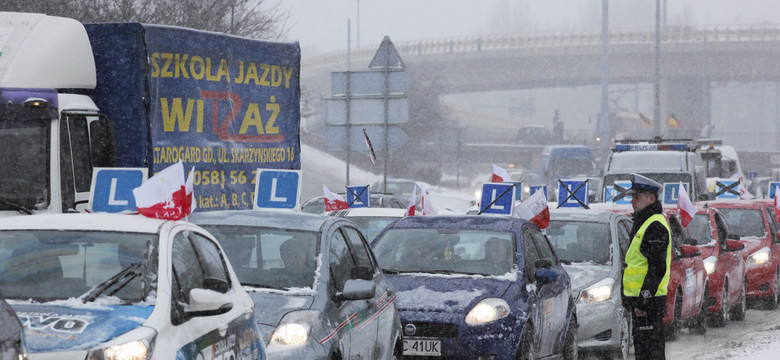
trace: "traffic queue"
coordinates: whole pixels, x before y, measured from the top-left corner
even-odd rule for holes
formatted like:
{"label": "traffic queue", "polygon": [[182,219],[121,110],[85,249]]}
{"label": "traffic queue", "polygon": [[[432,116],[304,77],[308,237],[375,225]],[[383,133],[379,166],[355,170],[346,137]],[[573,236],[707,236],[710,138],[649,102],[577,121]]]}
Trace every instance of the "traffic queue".
{"label": "traffic queue", "polygon": [[[684,176],[662,176],[663,183],[653,179],[654,174],[633,173],[604,185],[602,202],[593,203],[588,178],[558,179],[558,188],[514,182],[496,165],[490,182],[483,185],[481,202],[468,214],[439,213],[424,189],[373,203],[370,186],[347,187],[346,197],[323,188],[323,214],[301,213],[300,195],[277,193],[278,208],[260,206],[269,198],[255,197],[255,210],[194,212],[192,186],[182,179],[169,188],[171,197],[158,201],[145,198],[160,182],[156,174],[135,191],[138,214],[76,214],[44,215],[0,220],[0,290],[25,329],[12,348],[36,360],[76,353],[79,358],[187,359],[344,358],[435,358],[464,356],[487,359],[577,358],[584,352],[622,359],[664,351],[663,342],[677,340],[685,327],[691,334],[706,335],[708,328],[744,320],[748,307],[777,308],[780,291],[780,245],[777,204],[771,200],[714,198],[691,202]],[[556,193],[556,202],[549,202],[548,190]],[[660,233],[662,242],[647,246]]]}

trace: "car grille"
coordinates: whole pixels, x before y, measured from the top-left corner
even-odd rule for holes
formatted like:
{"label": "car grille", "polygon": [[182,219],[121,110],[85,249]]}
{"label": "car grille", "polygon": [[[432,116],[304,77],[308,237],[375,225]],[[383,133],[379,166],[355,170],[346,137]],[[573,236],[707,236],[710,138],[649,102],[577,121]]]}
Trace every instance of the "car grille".
{"label": "car grille", "polygon": [[[417,330],[413,335],[409,334],[404,330],[404,336],[412,336],[446,338],[451,338],[458,337],[458,325],[452,324],[421,323],[417,323],[413,323]],[[402,329],[406,329],[406,325],[410,323],[404,323],[400,325]]]}

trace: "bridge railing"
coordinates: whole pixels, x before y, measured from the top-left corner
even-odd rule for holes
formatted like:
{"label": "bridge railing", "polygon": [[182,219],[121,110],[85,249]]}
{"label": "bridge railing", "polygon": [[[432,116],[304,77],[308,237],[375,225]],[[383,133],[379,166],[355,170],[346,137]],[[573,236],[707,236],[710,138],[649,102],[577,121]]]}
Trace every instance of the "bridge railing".
{"label": "bridge railing", "polygon": [[[601,42],[601,32],[545,32],[541,33],[525,33],[428,39],[394,43],[401,56],[431,55],[453,53],[524,49],[547,47],[599,46]],[[770,24],[759,24],[757,25],[714,25],[696,26],[670,25],[663,32],[661,38],[662,43],[719,42],[737,41],[742,42],[780,41],[780,25]],[[609,38],[610,45],[647,44],[655,42],[655,34],[653,29],[619,29],[610,31]],[[343,62],[346,57],[346,51],[338,51],[314,56],[303,59],[304,66],[309,65],[315,66]],[[376,52],[376,46],[364,46],[353,50],[351,57],[355,61],[370,60]]]}

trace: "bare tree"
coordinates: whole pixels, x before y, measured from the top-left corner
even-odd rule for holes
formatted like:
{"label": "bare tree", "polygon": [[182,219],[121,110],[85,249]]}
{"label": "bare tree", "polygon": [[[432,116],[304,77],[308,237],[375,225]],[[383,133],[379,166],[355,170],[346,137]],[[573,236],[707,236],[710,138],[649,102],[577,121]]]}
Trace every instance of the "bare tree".
{"label": "bare tree", "polygon": [[0,10],[5,11],[33,12],[76,19],[84,23],[109,22],[136,22],[187,27],[196,29],[219,32],[252,38],[277,40],[284,38],[289,28],[290,11],[281,7],[281,0],[100,0],[4,0]]}

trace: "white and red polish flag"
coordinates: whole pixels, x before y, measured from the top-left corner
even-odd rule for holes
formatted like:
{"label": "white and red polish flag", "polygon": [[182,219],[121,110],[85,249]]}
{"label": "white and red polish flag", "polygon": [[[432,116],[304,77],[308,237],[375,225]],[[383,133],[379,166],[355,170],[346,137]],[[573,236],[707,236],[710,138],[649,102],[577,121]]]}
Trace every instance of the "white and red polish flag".
{"label": "white and red polish flag", "polygon": [[514,210],[515,215],[522,219],[529,220],[535,224],[541,229],[548,227],[550,222],[550,214],[548,204],[543,191],[537,191],[527,199],[516,206]]}
{"label": "white and red polish flag", "polygon": [[510,179],[510,177],[506,170],[494,164],[492,166],[492,177],[491,182],[495,183],[499,183],[503,182],[511,180]]}
{"label": "white and red polish flag", "polygon": [[133,190],[138,212],[143,215],[148,217],[171,220],[178,220],[183,218],[195,209],[194,200],[193,184],[194,166],[185,182],[183,163],[180,161],[156,173],[139,187]]}
{"label": "white and red polish flag", "polygon": [[693,203],[692,203],[686,190],[682,183],[680,183],[679,188],[679,192],[677,204],[683,227],[687,227],[696,213],[696,209]]}
{"label": "white and red polish flag", "polygon": [[422,211],[423,215],[434,215],[438,214],[438,212],[435,207],[434,207],[430,198],[430,196],[426,196],[423,192],[422,199]]}
{"label": "white and red polish flag", "polygon": [[410,200],[407,207],[407,212],[406,210],[405,216],[413,216],[415,215],[416,201],[416,191],[417,187],[416,185],[413,189]]}
{"label": "white and red polish flag", "polygon": [[323,184],[324,201],[325,207],[325,211],[330,211],[348,209],[349,207],[347,202],[344,197],[331,191]]}

